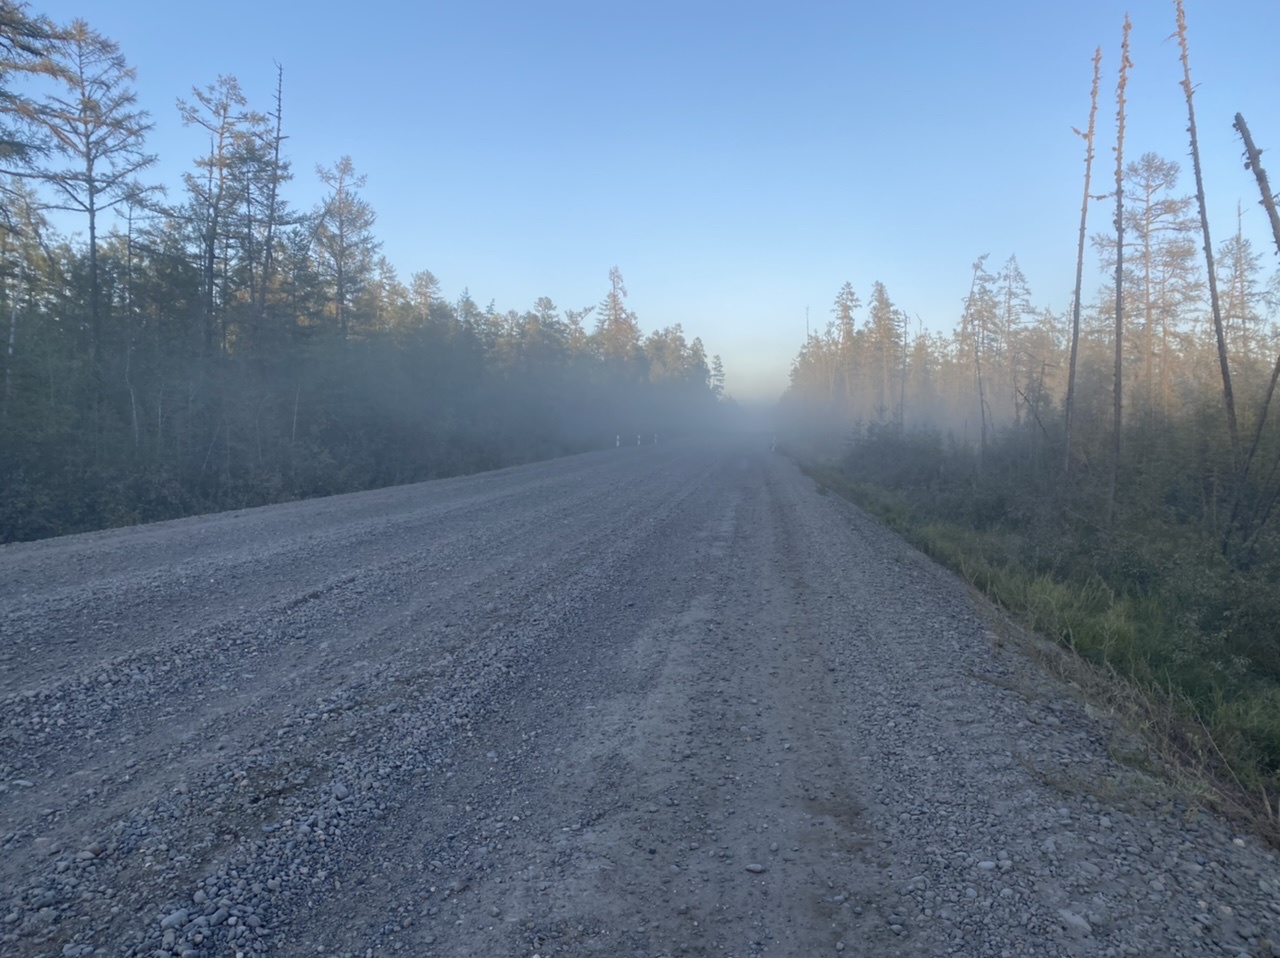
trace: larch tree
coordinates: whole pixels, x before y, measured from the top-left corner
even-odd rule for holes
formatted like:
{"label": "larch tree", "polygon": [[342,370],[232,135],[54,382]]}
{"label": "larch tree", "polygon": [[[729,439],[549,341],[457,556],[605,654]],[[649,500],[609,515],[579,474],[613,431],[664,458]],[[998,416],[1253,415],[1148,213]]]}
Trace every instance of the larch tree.
{"label": "larch tree", "polygon": [[615,266],[609,272],[609,290],[597,310],[597,325],[596,334],[601,346],[601,352],[605,359],[620,367],[632,366],[642,354],[638,322],[635,313],[627,308],[625,301],[628,294],[619,268]]}
{"label": "larch tree", "polygon": [[1022,401],[1019,394],[1025,391],[1026,379],[1038,358],[1027,355],[1022,335],[1027,322],[1034,312],[1029,286],[1015,256],[1011,255],[1005,263],[996,279],[999,302],[999,317],[997,329],[999,352],[1004,380],[1003,385],[1013,410],[1015,425],[1021,421]]}
{"label": "larch tree", "polygon": [[429,323],[431,306],[440,300],[440,282],[431,271],[425,269],[413,273],[410,278],[409,293],[414,312],[414,320],[417,325],[423,326]]}
{"label": "larch tree", "polygon": [[[260,238],[257,242],[257,256],[251,248],[249,254],[251,295],[256,293],[256,318],[260,327],[265,325],[268,301],[274,281],[276,269],[275,249],[277,230],[288,222],[288,213],[280,196],[280,186],[292,178],[289,162],[282,156],[283,135],[283,67],[277,64],[277,81],[274,112],[269,115],[267,124],[259,128],[250,151],[260,159],[252,167],[254,174],[247,183],[245,202],[249,242],[253,243],[256,231]],[[257,261],[260,265],[256,277],[256,289],[253,265]]]}
{"label": "larch tree", "polygon": [[1188,261],[1186,236],[1195,227],[1189,216],[1193,198],[1176,194],[1180,169],[1178,164],[1148,152],[1125,166],[1124,180],[1129,201],[1126,210],[1126,233],[1132,233],[1136,263],[1133,267],[1141,301],[1142,322],[1136,355],[1141,398],[1148,411],[1159,406],[1168,412],[1167,383],[1172,356],[1170,338],[1178,320],[1179,293],[1187,282],[1196,283],[1194,264]]}
{"label": "larch tree", "polygon": [[66,79],[65,67],[56,55],[57,44],[66,39],[66,32],[57,28],[46,17],[28,17],[24,5],[6,0],[0,0],[0,164],[13,167],[5,171],[11,174],[21,172],[19,165],[33,159],[48,148],[33,123],[39,105],[36,101],[11,87],[10,80],[16,76],[41,76]]}
{"label": "larch tree", "polygon": [[724,395],[726,376],[722,360],[718,353],[712,357],[710,385],[713,396],[718,400],[724,399]]}
{"label": "larch tree", "polygon": [[52,153],[66,161],[65,166],[40,170],[40,179],[52,186],[56,199],[49,208],[83,213],[88,220],[89,294],[89,322],[92,340],[91,349],[96,373],[100,378],[103,340],[98,241],[99,215],[147,193],[137,176],[157,159],[145,150],[145,138],[152,126],[145,111],[138,109],[133,86],[135,72],[124,59],[117,44],[91,29],[84,20],[75,20],[56,50],[65,92],[48,94],[34,112],[32,120],[49,139]]}
{"label": "larch tree", "polygon": [[377,255],[374,259],[372,268],[368,281],[363,284],[356,300],[359,314],[366,318],[370,329],[383,331],[400,330],[411,322],[412,310],[408,288],[399,280],[398,272],[392,263],[382,255]]}
{"label": "larch tree", "polygon": [[682,325],[678,323],[660,330],[654,330],[646,339],[644,345],[648,368],[648,377],[651,382],[672,381],[679,381],[685,378],[689,347],[684,335]]}
{"label": "larch tree", "polygon": [[532,309],[523,316],[521,334],[522,354],[530,366],[550,367],[562,365],[568,353],[568,328],[561,319],[559,309],[549,296],[541,296],[535,302]]}
{"label": "larch tree", "polygon": [[247,109],[247,101],[236,77],[223,75],[204,88],[192,88],[192,101],[178,99],[178,107],[184,125],[200,127],[208,133],[209,152],[196,160],[197,171],[184,177],[190,199],[189,216],[198,239],[204,284],[203,338],[206,351],[212,351],[215,345],[222,351],[228,347],[227,311],[230,297],[229,284],[231,265],[228,261],[233,249],[232,210],[240,207],[247,177],[242,167],[243,156],[266,123],[266,117]]}
{"label": "larch tree", "polygon": [[690,344],[685,359],[685,380],[687,384],[694,387],[696,391],[700,393],[710,388],[710,380],[712,373],[708,360],[704,343],[700,337],[695,336]]}
{"label": "larch tree", "polygon": [[846,281],[838,292],[832,308],[838,335],[838,362],[839,374],[843,382],[845,398],[845,414],[852,420],[856,407],[855,393],[858,377],[858,349],[855,312],[861,307],[861,302],[851,283]]}
{"label": "larch tree", "polygon": [[3,269],[9,300],[8,332],[5,351],[4,412],[8,419],[16,359],[19,300],[26,281],[26,263],[31,259],[30,252],[40,246],[39,233],[44,224],[37,208],[36,198],[24,180],[32,171],[31,163],[48,152],[48,139],[39,133],[39,125],[33,122],[39,103],[11,86],[13,78],[41,76],[65,80],[64,68],[55,56],[56,44],[66,36],[45,17],[29,17],[23,4],[0,0],[0,173],[7,174],[0,184],[0,243],[6,252],[15,251],[16,256],[4,256]]}
{"label": "larch tree", "polygon": [[572,356],[585,359],[590,356],[593,345],[592,337],[586,331],[585,324],[597,307],[592,305],[577,310],[565,308],[564,319],[566,325],[568,346]]}
{"label": "larch tree", "polygon": [[1237,207],[1237,231],[1220,245],[1216,261],[1219,274],[1218,287],[1225,292],[1222,304],[1224,327],[1229,345],[1237,357],[1248,363],[1258,359],[1261,355],[1263,318],[1260,308],[1261,255],[1253,251],[1252,241],[1243,232],[1243,210]]}
{"label": "larch tree", "polygon": [[877,374],[876,406],[878,415],[886,420],[895,401],[891,381],[894,370],[898,367],[902,344],[902,332],[899,312],[890,299],[883,282],[875,281],[868,306],[867,331],[867,342]]}
{"label": "larch tree", "polygon": [[988,442],[988,426],[992,419],[988,396],[986,356],[990,352],[996,337],[997,311],[996,297],[993,288],[994,277],[985,270],[985,263],[989,254],[983,254],[972,265],[971,287],[965,301],[960,328],[957,333],[959,349],[972,359],[978,403],[980,444],[979,449],[979,472],[984,467]]}
{"label": "larch tree", "polygon": [[560,321],[558,308],[549,296],[541,296],[535,302],[531,314],[537,328],[548,327]]}
{"label": "larch tree", "polygon": [[356,294],[371,275],[375,255],[381,245],[371,232],[377,216],[369,205],[358,193],[366,181],[366,175],[357,175],[350,156],[343,156],[333,167],[317,167],[317,174],[330,191],[315,215],[315,237],[323,274],[327,279],[338,334],[345,341],[350,335],[350,310]]}
{"label": "larch tree", "polygon": [[0,220],[0,272],[8,281],[4,287],[7,309],[7,332],[4,354],[4,387],[2,409],[4,422],[9,420],[14,390],[15,368],[18,364],[18,327],[24,299],[39,277],[35,275],[42,267],[47,270],[50,261],[43,238],[48,226],[39,208],[38,198],[28,183],[17,177],[0,187],[8,197],[8,203]]}

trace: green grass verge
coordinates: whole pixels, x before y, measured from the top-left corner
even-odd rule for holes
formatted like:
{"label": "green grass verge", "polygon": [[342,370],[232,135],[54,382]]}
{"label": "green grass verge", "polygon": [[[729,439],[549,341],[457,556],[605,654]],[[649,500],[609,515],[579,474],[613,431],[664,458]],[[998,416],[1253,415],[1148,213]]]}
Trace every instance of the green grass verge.
{"label": "green grass verge", "polygon": [[1081,658],[1116,675],[1179,720],[1159,723],[1165,734],[1175,737],[1174,750],[1235,794],[1235,806],[1254,815],[1261,831],[1274,841],[1280,833],[1274,811],[1280,791],[1280,684],[1251,672],[1161,598],[1133,590],[1123,595],[1096,575],[1070,578],[1038,569],[1023,558],[1033,550],[1027,536],[1003,527],[980,530],[927,515],[901,492],[847,476],[838,467],[807,463],[802,468],[820,484],[865,509],[930,557],[955,571],[1023,626],[1072,650]]}

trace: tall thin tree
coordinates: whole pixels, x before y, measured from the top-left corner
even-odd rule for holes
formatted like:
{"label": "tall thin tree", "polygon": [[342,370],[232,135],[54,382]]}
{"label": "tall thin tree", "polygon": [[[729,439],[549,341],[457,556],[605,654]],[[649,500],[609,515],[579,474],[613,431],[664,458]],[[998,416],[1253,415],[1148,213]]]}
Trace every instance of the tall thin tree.
{"label": "tall thin tree", "polygon": [[[1234,119],[1234,127],[1241,136],[1246,152],[1246,168],[1254,173],[1262,197],[1260,202],[1267,214],[1278,253],[1280,253],[1280,217],[1266,171],[1261,164],[1261,152],[1255,145],[1244,117],[1238,112]],[[1257,419],[1253,437],[1241,468],[1241,481],[1246,478],[1260,446],[1264,429],[1280,375],[1280,355],[1277,355]],[[1264,504],[1261,510],[1257,510],[1249,523],[1255,531],[1262,526],[1259,517],[1264,521],[1274,507],[1276,498],[1273,494],[1269,500],[1269,505]],[[1254,534],[1245,530],[1245,537]]]}
{"label": "tall thin tree", "polygon": [[317,166],[317,176],[331,190],[316,212],[315,239],[321,262],[329,281],[338,335],[344,340],[349,338],[352,300],[372,273],[374,255],[381,246],[371,231],[377,217],[371,206],[359,194],[367,179],[365,175],[356,173],[351,158],[344,155],[332,168]]}
{"label": "tall thin tree", "polygon": [[990,276],[985,270],[985,262],[989,254],[982,254],[972,265],[971,290],[966,298],[962,321],[961,340],[971,338],[979,404],[980,426],[979,473],[984,471],[987,445],[987,426],[988,408],[984,378],[983,358],[984,342],[988,335],[990,316]]}
{"label": "tall thin tree", "polygon": [[226,349],[228,342],[227,319],[229,272],[226,253],[231,246],[232,210],[237,207],[248,177],[244,168],[247,150],[263,132],[267,118],[247,108],[247,101],[235,76],[220,75],[214,83],[192,90],[193,100],[178,99],[177,105],[184,124],[203,128],[209,136],[209,153],[195,161],[198,172],[184,177],[189,194],[192,221],[198,229],[203,277],[203,335],[206,352],[214,349],[216,332],[218,349]]}
{"label": "tall thin tree", "polygon": [[1122,34],[1121,57],[1117,90],[1117,130],[1115,188],[1116,208],[1115,216],[1116,242],[1115,292],[1115,344],[1113,406],[1113,448],[1108,500],[1108,518],[1113,518],[1122,450],[1123,329],[1124,325],[1123,290],[1124,216],[1123,205],[1124,190],[1123,181],[1123,151],[1126,117],[1126,91],[1129,68],[1133,65],[1129,55],[1130,45],[1131,20],[1126,12]]}
{"label": "tall thin tree", "polygon": [[278,198],[280,182],[289,178],[287,165],[282,162],[281,149],[284,138],[282,131],[283,67],[277,63],[277,85],[275,99],[275,112],[269,116],[274,122],[274,131],[270,138],[271,156],[268,181],[268,194],[265,206],[266,216],[262,254],[262,272],[256,308],[259,326],[264,326],[268,295],[275,269],[275,234],[280,214]]}
{"label": "tall thin tree", "polygon": [[117,44],[91,29],[84,20],[74,20],[56,53],[65,78],[66,94],[49,94],[34,113],[34,120],[52,139],[54,152],[68,160],[68,167],[42,170],[41,178],[52,186],[58,198],[50,208],[80,212],[87,216],[90,293],[89,311],[95,372],[101,375],[102,317],[97,238],[98,215],[140,196],[143,192],[136,175],[154,163],[157,157],[144,151],[145,136],[152,126],[148,113],[136,108],[136,96],[132,87],[136,70],[128,66]]}
{"label": "tall thin tree", "polygon": [[1217,286],[1213,248],[1211,243],[1193,103],[1193,86],[1190,75],[1186,19],[1183,0],[1175,0],[1177,33],[1183,69],[1182,85],[1187,103],[1189,122],[1188,129],[1207,268],[1207,277],[1222,383],[1224,404],[1227,417],[1234,472],[1238,481],[1243,461],[1224,329]]}
{"label": "tall thin tree", "polygon": [[[66,39],[66,31],[59,29],[45,17],[29,17],[25,10],[25,4],[4,0],[0,0],[0,163],[21,164],[46,151],[46,145],[30,126],[39,105],[32,98],[10,87],[8,80],[13,75],[38,75],[67,79],[65,67],[55,54],[57,43]],[[5,187],[0,186],[0,192],[9,192]],[[16,174],[20,170],[5,170]]]}

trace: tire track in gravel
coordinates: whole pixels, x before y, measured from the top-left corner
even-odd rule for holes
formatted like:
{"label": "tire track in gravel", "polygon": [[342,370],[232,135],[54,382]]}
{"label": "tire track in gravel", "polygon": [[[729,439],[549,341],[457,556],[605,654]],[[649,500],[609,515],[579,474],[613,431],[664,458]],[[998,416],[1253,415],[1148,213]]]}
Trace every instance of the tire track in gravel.
{"label": "tire track in gravel", "polygon": [[1108,727],[1018,653],[994,646],[961,585],[846,503],[820,495],[788,465],[764,456],[732,457],[673,521],[680,542],[656,535],[598,596],[593,616],[559,623],[556,643],[511,677],[468,727],[476,742],[444,780],[425,785],[381,834],[368,861],[385,865],[380,876],[354,865],[367,894],[317,905],[318,913],[293,926],[285,953],[591,956],[757,955],[980,956],[1272,954],[1280,874],[1274,854],[1187,807],[1158,783],[1107,758]]}
{"label": "tire track in gravel", "polygon": [[[33,659],[18,640],[7,647],[22,676],[0,719],[0,947],[6,955],[232,955],[805,956],[814,954],[1028,956],[1279,954],[1280,868],[1274,855],[1107,755],[1111,727],[1012,648],[993,645],[961,585],[847,503],[821,494],[787,461],[742,447],[677,445],[615,451],[484,476],[88,537],[32,551],[63,625],[93,622],[67,595],[76,594],[135,626],[142,647],[124,652],[115,631],[89,628],[65,658]],[[205,562],[216,578],[171,620],[144,595],[184,562]],[[0,622],[9,630],[41,601],[31,578],[18,592],[0,592]],[[229,617],[216,611],[224,591],[255,598]],[[25,546],[0,549],[0,569],[23,566]],[[188,545],[202,528],[208,550],[193,558]]]}
{"label": "tire track in gravel", "polygon": [[[332,692],[362,687],[368,712],[399,706],[385,700],[419,673],[503,627],[530,600],[591,563],[591,550],[581,548],[603,532],[623,540],[646,524],[667,491],[660,481],[614,503],[613,479],[650,481],[661,472],[683,476],[691,456],[672,450],[659,463],[600,457],[560,464],[560,477],[540,466],[509,477],[497,511],[493,494],[467,513],[452,516],[446,534],[423,549],[417,516],[410,535],[377,536],[384,559],[310,590],[243,611],[230,622],[164,637],[164,641],[66,675],[60,662],[27,659],[30,687],[6,698],[0,733],[0,803],[5,851],[0,878],[11,894],[43,871],[44,889],[16,897],[38,902],[67,891],[68,859],[94,869],[102,852],[78,860],[87,846],[115,855],[121,847],[106,837],[141,806],[151,816],[158,806],[185,806],[164,814],[183,820],[186,834],[173,843],[198,849],[166,874],[166,880],[216,858],[244,837],[240,830],[217,827],[220,817],[201,813],[202,790],[249,785],[248,765],[314,767],[314,755],[335,744],[323,721],[332,713],[320,705]],[[271,509],[217,520],[252,526],[229,537],[252,545],[262,513],[273,527]],[[289,794],[314,776],[304,774],[302,782],[265,782],[260,791]],[[431,513],[435,487],[418,487],[419,509]],[[294,549],[300,564],[316,553],[313,545]],[[297,723],[306,734],[274,741]],[[24,547],[13,547],[7,558],[20,563]],[[307,535],[331,546],[322,529]],[[270,755],[288,751],[282,762]]]}
{"label": "tire track in gravel", "polygon": [[[328,924],[294,953],[306,954],[327,941],[354,955],[366,950],[459,956],[503,954],[640,955],[810,955],[846,947],[864,921],[854,954],[905,954],[887,923],[874,924],[874,906],[861,904],[879,889],[880,874],[869,858],[858,772],[840,725],[841,693],[828,664],[839,644],[812,628],[809,595],[793,569],[777,560],[786,534],[757,458],[731,457],[718,479],[677,523],[689,548],[678,552],[666,539],[639,555],[611,601],[623,621],[564,638],[576,667],[548,662],[562,677],[561,700],[578,704],[549,718],[535,710],[514,715],[515,725],[557,745],[538,754],[537,772],[518,759],[501,779],[520,795],[518,822],[510,823],[511,800],[493,780],[459,775],[449,788],[423,803],[468,811],[449,827],[456,833],[479,827],[483,863],[442,851],[428,826],[408,846],[424,845],[425,872],[404,871],[400,893],[390,884],[378,892],[413,923],[401,928],[392,914],[378,934],[337,942]],[[661,570],[662,593],[655,601],[652,570]],[[351,917],[343,907],[333,925],[349,928]],[[417,856],[402,845],[401,862]]]}
{"label": "tire track in gravel", "polygon": [[[507,538],[516,541],[553,523],[562,524],[585,504],[574,495],[554,499],[538,488],[541,481],[557,481],[548,463],[527,467],[517,482],[502,484],[507,472],[299,503],[0,548],[0,601],[9,642],[0,647],[0,697],[30,685],[30,669],[49,676],[68,666],[83,669],[94,656],[107,663],[113,655],[180,637],[191,622],[203,630],[216,626],[228,627],[274,603],[305,601],[352,576],[352,568],[367,573],[417,540],[422,541],[450,523],[459,530],[452,538],[432,542],[432,550],[450,556],[478,523],[492,517],[518,525]],[[584,506],[594,514],[609,488],[609,477],[618,464],[604,457],[586,458],[573,492],[593,491],[597,500]]]}

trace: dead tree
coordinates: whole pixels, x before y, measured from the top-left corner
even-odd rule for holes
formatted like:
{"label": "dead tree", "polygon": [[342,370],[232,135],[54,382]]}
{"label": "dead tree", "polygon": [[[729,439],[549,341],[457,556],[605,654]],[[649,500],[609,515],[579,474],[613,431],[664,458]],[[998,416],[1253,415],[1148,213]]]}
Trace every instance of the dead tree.
{"label": "dead tree", "polygon": [[[1246,157],[1245,167],[1254,173],[1261,193],[1261,204],[1267,212],[1277,250],[1280,254],[1280,218],[1266,172],[1260,162],[1261,152],[1255,145],[1242,113],[1236,113],[1234,126],[1241,137],[1245,147]],[[1280,355],[1278,355],[1262,402],[1253,436],[1241,468],[1241,484],[1246,479],[1261,442],[1270,407],[1280,375]],[[1255,510],[1249,521],[1254,533],[1247,529],[1241,529],[1241,537],[1247,540],[1263,525],[1274,507],[1276,497],[1274,494],[1260,506],[1263,511]]]}
{"label": "dead tree", "polygon": [[1187,103],[1189,120],[1188,129],[1207,268],[1207,276],[1219,363],[1223,385],[1223,396],[1226,413],[1236,482],[1241,481],[1242,455],[1226,343],[1216,279],[1216,273],[1207,214],[1193,103],[1193,87],[1190,77],[1185,10],[1182,0],[1175,0],[1177,28],[1183,71],[1182,85]]}
{"label": "dead tree", "polygon": [[1065,402],[1065,429],[1064,472],[1069,471],[1075,383],[1077,363],[1081,306],[1080,301],[1082,287],[1088,204],[1090,196],[1091,171],[1094,152],[1093,148],[1102,52],[1101,46],[1097,46],[1093,59],[1093,78],[1091,92],[1091,105],[1088,124],[1086,132],[1074,131],[1085,139],[1086,149],[1084,188],[1078,242],[1078,250],[1073,301],[1072,328],[1067,391]]}
{"label": "dead tree", "polygon": [[1113,518],[1122,450],[1123,324],[1123,275],[1124,231],[1123,202],[1123,149],[1126,115],[1125,111],[1128,71],[1132,64],[1129,54],[1130,18],[1126,13],[1122,34],[1121,58],[1117,91],[1116,191],[1115,226],[1117,236],[1115,278],[1115,320],[1114,409],[1113,450],[1108,502],[1108,521]]}

